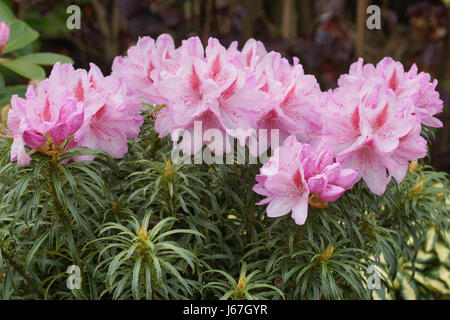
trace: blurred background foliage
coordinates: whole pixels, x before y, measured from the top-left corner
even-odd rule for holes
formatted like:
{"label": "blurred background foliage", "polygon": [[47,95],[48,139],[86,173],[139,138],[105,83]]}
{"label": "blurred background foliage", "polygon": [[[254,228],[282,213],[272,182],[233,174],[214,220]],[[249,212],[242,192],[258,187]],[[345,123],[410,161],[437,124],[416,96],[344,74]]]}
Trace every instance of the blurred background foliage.
{"label": "blurred background foliage", "polygon": [[[439,118],[446,124],[443,129],[438,131],[432,151],[433,164],[436,169],[450,172],[450,133],[448,103],[450,99],[450,35],[448,31],[450,1],[396,0],[361,0],[355,1],[333,0],[166,0],[63,0],[59,1],[45,0],[1,0],[11,7],[18,19],[23,20],[40,33],[40,39],[34,44],[35,48],[68,55],[74,60],[77,67],[88,67],[89,62],[97,63],[105,73],[109,73],[111,64],[115,56],[125,54],[128,47],[134,44],[139,36],[148,35],[155,37],[162,33],[170,33],[178,44],[186,37],[198,35],[205,43],[210,36],[218,38],[224,45],[228,45],[234,40],[239,40],[241,45],[248,39],[253,37],[264,42],[268,50],[277,50],[287,57],[298,56],[306,71],[317,76],[323,90],[335,87],[340,74],[348,72],[349,65],[361,55],[368,62],[376,63],[386,55],[402,62],[407,69],[415,62],[422,71],[430,72],[433,78],[439,79],[439,89],[445,108]],[[381,29],[370,30],[366,28],[367,6],[373,4],[381,7]],[[69,15],[66,11],[70,4],[79,5],[82,14],[80,30],[69,30],[65,25]]]}

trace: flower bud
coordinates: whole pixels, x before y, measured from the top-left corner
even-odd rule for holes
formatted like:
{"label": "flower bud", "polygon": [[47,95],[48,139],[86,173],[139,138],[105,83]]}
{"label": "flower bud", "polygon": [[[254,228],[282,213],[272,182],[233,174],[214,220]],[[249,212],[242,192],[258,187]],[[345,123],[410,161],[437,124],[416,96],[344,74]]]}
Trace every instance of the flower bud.
{"label": "flower bud", "polygon": [[410,162],[409,167],[409,171],[411,172],[415,172],[417,170],[418,166],[418,160],[414,160]]}
{"label": "flower bud", "polygon": [[173,173],[173,169],[170,158],[167,161],[164,171],[164,174],[166,178],[170,179],[172,177]]}
{"label": "flower bud", "polygon": [[421,178],[417,177],[417,183],[415,187],[408,193],[408,198],[411,198],[415,196],[419,196],[421,193],[423,191],[426,178],[424,175],[423,177],[419,182],[419,179]]}
{"label": "flower bud", "polygon": [[239,280],[238,279],[237,289],[241,291],[245,289],[247,285],[246,277],[246,273],[245,272]]}
{"label": "flower bud", "polygon": [[335,249],[336,248],[332,245],[331,245],[323,252],[322,257],[323,260],[329,260],[333,254]]}
{"label": "flower bud", "polygon": [[329,203],[323,200],[316,194],[311,194],[308,200],[309,205],[313,208],[327,208]]}
{"label": "flower bud", "polygon": [[148,236],[148,234],[146,228],[143,226],[141,226],[141,228],[138,234],[138,237],[139,239],[144,241],[147,240]]}
{"label": "flower bud", "polygon": [[4,22],[0,22],[0,54],[1,54],[7,43],[9,38],[10,33],[10,29],[8,25]]}

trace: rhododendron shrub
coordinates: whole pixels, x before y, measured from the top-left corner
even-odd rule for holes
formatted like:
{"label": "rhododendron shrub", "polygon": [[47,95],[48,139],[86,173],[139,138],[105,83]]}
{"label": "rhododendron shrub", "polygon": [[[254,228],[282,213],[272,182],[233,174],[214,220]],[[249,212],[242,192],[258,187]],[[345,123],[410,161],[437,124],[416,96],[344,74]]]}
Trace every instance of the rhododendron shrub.
{"label": "rhododendron shrub", "polygon": [[[212,37],[204,45],[197,36],[182,41],[178,47],[168,34],[157,38],[141,37],[125,56],[116,57],[110,75],[104,75],[93,63],[88,70],[74,68],[71,64],[55,63],[47,79],[29,85],[24,97],[12,96],[6,121],[2,119],[0,137],[0,294],[3,299],[210,299],[214,298],[251,299],[368,299],[392,291],[399,259],[413,263],[428,226],[444,231],[448,229],[448,209],[444,201],[448,194],[448,177],[427,166],[428,133],[443,124],[436,118],[444,106],[436,89],[437,82],[414,65],[407,72],[401,63],[386,57],[375,66],[359,60],[340,78],[336,88],[323,93],[314,75],[306,75],[298,58],[290,61],[273,51],[269,52],[262,43],[251,38],[241,47],[234,41],[228,48]],[[214,144],[214,156],[227,157],[227,162],[177,163],[172,150],[178,146],[190,160]],[[381,289],[368,286],[367,278],[373,268],[380,271]],[[257,158],[258,162],[238,162],[241,153]],[[70,270],[78,270],[79,280],[69,277]],[[268,139],[254,144],[251,138],[264,137]]]}

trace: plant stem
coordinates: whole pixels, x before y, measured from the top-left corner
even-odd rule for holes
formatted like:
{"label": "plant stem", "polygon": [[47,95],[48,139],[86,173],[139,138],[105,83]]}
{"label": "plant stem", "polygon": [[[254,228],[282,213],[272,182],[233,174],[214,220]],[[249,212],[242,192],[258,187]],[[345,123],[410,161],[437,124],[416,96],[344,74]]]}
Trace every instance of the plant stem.
{"label": "plant stem", "polygon": [[[27,274],[23,266],[13,258],[11,254],[0,244],[0,250],[1,254],[11,266],[14,270],[18,272],[25,280],[28,284],[32,286],[38,293],[44,297],[46,296],[45,292],[45,290],[32,278]],[[47,295],[47,297],[51,299],[51,295]]]}
{"label": "plant stem", "polygon": [[73,236],[71,230],[71,226],[70,221],[66,218],[68,218],[65,213],[65,209],[63,205],[60,201],[57,195],[53,173],[53,171],[56,175],[58,171],[56,162],[51,162],[50,167],[51,191],[55,210],[59,218],[63,224],[68,240],[71,239],[72,245],[74,249],[74,255],[73,259],[81,269],[81,261],[78,249],[74,241]]}

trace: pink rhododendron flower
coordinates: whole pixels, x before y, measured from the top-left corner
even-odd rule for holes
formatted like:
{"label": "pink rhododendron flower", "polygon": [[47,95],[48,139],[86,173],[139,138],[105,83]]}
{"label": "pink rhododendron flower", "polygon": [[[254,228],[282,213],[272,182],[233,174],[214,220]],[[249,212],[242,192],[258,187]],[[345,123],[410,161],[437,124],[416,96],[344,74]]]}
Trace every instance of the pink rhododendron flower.
{"label": "pink rhododendron flower", "polygon": [[9,129],[13,139],[11,150],[11,161],[16,161],[20,165],[27,165],[31,161],[31,157],[27,153],[25,147],[25,143],[23,137],[24,132],[27,130],[27,125],[25,109],[25,100],[20,98],[16,95],[13,95],[11,99],[11,108],[8,113],[7,125]]}
{"label": "pink rhododendron flower", "polygon": [[[49,81],[44,80],[35,89],[31,84],[28,88],[25,100],[14,95],[11,100],[11,111],[8,118],[8,126],[13,136],[14,140],[11,155],[11,161],[17,161],[21,165],[25,165],[29,163],[30,159],[28,155],[25,155],[25,145],[35,149],[39,148],[48,142],[55,143],[60,143],[66,140],[80,128],[83,122],[84,112],[84,107],[83,103],[72,96],[68,89],[51,87]],[[56,91],[58,94],[51,94]]]}
{"label": "pink rhododendron flower", "polygon": [[105,97],[104,103],[101,105],[96,104],[92,105],[87,104],[86,115],[82,128],[74,135],[78,145],[84,146],[90,148],[103,150],[110,154],[113,158],[122,158],[128,151],[127,140],[136,138],[139,133],[139,129],[143,121],[140,114],[141,108],[141,103],[137,98],[127,95],[127,88],[124,80],[113,76],[104,77],[96,65],[90,64],[91,68],[88,75],[90,89],[88,93],[93,90],[96,93],[100,93],[101,97]]}
{"label": "pink rhododendron flower", "polygon": [[155,88],[155,84],[158,80],[160,70],[164,67],[165,61],[172,60],[176,55],[174,42],[171,36],[167,34],[163,34],[158,37],[156,41],[150,37],[143,37],[138,40],[137,44],[129,49],[127,57],[116,57],[112,66],[112,74],[124,78],[129,88],[129,93],[143,99],[143,101],[151,105],[166,104],[167,101],[160,95],[159,91]]}
{"label": "pink rhododendron flower", "polygon": [[263,80],[260,90],[267,92],[271,98],[270,102],[267,106],[260,114],[260,120],[258,124],[258,128],[272,129],[277,127],[280,131],[280,137],[282,142],[288,135],[295,134],[301,142],[310,143],[315,143],[321,135],[322,126],[320,121],[322,92],[314,76],[304,74],[303,67],[298,64],[291,66],[286,59],[283,58],[277,53],[272,52],[265,56],[264,60],[257,66],[257,73]]}
{"label": "pink rhododendron flower", "polygon": [[1,21],[0,24],[0,54],[1,54],[7,43],[10,35],[10,29],[8,25],[5,22]]}
{"label": "pink rhododendron flower", "polygon": [[[193,127],[194,122],[201,121],[203,130],[214,129],[221,131],[225,135],[237,129],[245,130],[274,129],[280,130],[281,140],[294,133],[301,141],[312,142],[317,140],[321,133],[320,113],[322,93],[314,77],[303,73],[303,69],[296,58],[292,64],[275,52],[268,53],[261,42],[252,39],[248,40],[241,51],[237,47],[237,42],[232,43],[228,49],[222,46],[217,39],[210,38],[205,49],[197,36],[183,41],[178,48],[173,48],[173,41],[166,41],[167,45],[162,45],[161,36],[155,41],[147,37],[139,40],[137,45],[128,50],[129,57],[115,59],[113,73],[124,78],[131,87],[131,91],[148,103],[166,105],[159,109],[155,124],[155,129],[161,137],[185,129],[202,142],[191,149],[189,140],[184,151],[190,154],[198,152],[207,142],[196,136]],[[152,91],[152,96],[144,94],[142,90]],[[223,144],[225,150],[228,142],[226,138]],[[260,154],[266,150],[259,150]]]}
{"label": "pink rhododendron flower", "polygon": [[57,152],[77,146],[82,146],[103,150],[107,152],[113,157],[119,158],[124,156],[127,151],[127,138],[136,138],[139,132],[139,128],[143,121],[140,114],[141,105],[138,99],[128,95],[124,80],[113,76],[104,77],[96,66],[92,64],[89,72],[81,69],[74,69],[71,64],[55,64],[49,77],[39,83],[35,89],[31,84],[28,88],[25,99],[13,96],[7,124],[14,140],[11,155],[11,161],[17,161],[21,166],[29,163],[31,159],[26,151],[25,146],[38,150],[43,153],[48,154],[56,151],[47,146],[54,144],[58,148]]}
{"label": "pink rhododendron flower", "polygon": [[423,124],[432,127],[442,127],[443,125],[441,121],[433,116],[437,114],[441,113],[443,109],[443,101],[439,98],[439,94],[436,90],[437,82],[436,78],[431,83],[431,76],[427,73],[421,72],[417,75],[417,67],[414,63],[407,75],[408,78],[418,82],[419,91],[412,98],[414,107],[413,114],[420,119]]}
{"label": "pink rhododendron flower", "polygon": [[363,59],[361,58],[355,63],[351,65],[349,74],[342,75],[339,80],[339,87],[350,91],[354,94],[359,93],[359,97],[363,97],[370,88],[376,85],[382,85],[393,91],[398,102],[404,108],[399,108],[398,113],[403,112],[404,116],[410,114],[418,118],[423,124],[433,127],[442,127],[442,122],[434,117],[443,110],[443,102],[439,98],[439,94],[435,89],[437,84],[437,80],[430,82],[431,78],[429,74],[422,72],[418,74],[417,66],[414,64],[408,72],[405,72],[402,64],[388,57],[386,57],[375,66],[371,64],[363,64]]}
{"label": "pink rhododendron flower", "polygon": [[[396,179],[400,183],[407,171],[408,161],[423,157],[426,153],[426,144],[421,136],[417,134],[417,127],[420,133],[420,122],[412,115],[405,115],[398,111],[410,108],[410,101],[398,100],[394,91],[380,83],[370,86],[365,85],[365,93],[362,99],[356,90],[345,86],[328,92],[326,99],[327,109],[323,116],[324,132],[322,144],[332,148],[336,156],[337,161],[342,163],[347,168],[357,168],[360,175],[373,193],[378,194],[383,194],[392,174]],[[408,153],[401,152],[401,161],[394,161],[395,153],[405,148],[410,148],[415,151]]]}
{"label": "pink rhododendron flower", "polygon": [[[255,127],[255,120],[259,110],[266,102],[266,94],[257,89],[257,83],[248,81],[246,74],[229,61],[227,50],[215,39],[211,37],[204,51],[199,38],[191,38],[183,42],[179,50],[184,61],[176,73],[162,72],[160,80],[156,86],[161,94],[168,102],[168,106],[162,109],[158,118],[163,117],[163,122],[168,122],[172,130],[183,129],[191,132],[195,139],[200,139],[201,143],[191,149],[186,147],[182,150],[189,154],[197,153],[202,146],[208,142],[201,137],[197,137],[194,131],[194,122],[198,121],[202,122],[202,130],[215,129],[221,131],[225,138],[228,129],[249,129]],[[224,138],[222,151],[218,150],[219,155],[225,151],[228,141]],[[169,133],[166,131],[162,131],[159,136]],[[155,124],[155,128],[160,131],[159,124]],[[171,122],[167,118],[171,116]]]}
{"label": "pink rhododendron flower", "polygon": [[[171,111],[174,128],[181,128],[193,132],[194,121],[202,121],[203,131],[212,128],[221,128],[217,99],[217,89],[214,80],[208,77],[208,72],[206,63],[198,58],[192,58],[191,63],[186,63],[182,66],[177,74],[162,80],[159,85],[159,89],[163,96],[169,100],[168,107]],[[193,154],[197,153],[202,145],[201,144],[194,150],[185,150],[189,154]],[[203,136],[195,137],[193,138],[202,141]]]}
{"label": "pink rhododendron flower", "polygon": [[55,88],[48,87],[48,83],[44,82],[35,89],[31,86],[29,86],[26,94],[25,107],[27,123],[29,129],[24,132],[24,138],[28,146],[34,148],[38,148],[48,140],[43,136],[48,135],[52,142],[60,143],[64,141],[70,136],[74,134],[82,125],[84,116],[84,107],[83,103],[72,96],[69,90],[65,90],[64,94],[51,95],[51,93]]}
{"label": "pink rhododendron flower", "polygon": [[278,156],[274,156],[261,168],[260,173],[256,178],[257,182],[253,189],[257,193],[267,197],[257,204],[260,205],[269,204],[267,208],[267,216],[272,217],[278,217],[287,214],[292,211],[292,216],[296,223],[300,225],[304,224],[307,217],[309,195],[316,194],[323,200],[329,202],[336,201],[347,189],[351,189],[358,179],[358,171],[351,169],[343,169],[341,164],[334,161],[331,150],[317,150],[312,146],[298,142],[294,136],[289,136],[278,150]]}
{"label": "pink rhododendron flower", "polygon": [[227,49],[230,59],[238,68],[254,72],[258,63],[266,56],[267,52],[265,47],[263,43],[254,39],[249,39],[244,45],[241,51],[238,50],[238,42],[236,41],[232,42],[228,49]]}

